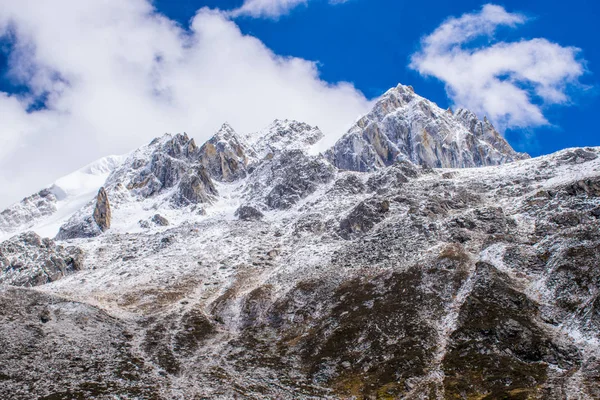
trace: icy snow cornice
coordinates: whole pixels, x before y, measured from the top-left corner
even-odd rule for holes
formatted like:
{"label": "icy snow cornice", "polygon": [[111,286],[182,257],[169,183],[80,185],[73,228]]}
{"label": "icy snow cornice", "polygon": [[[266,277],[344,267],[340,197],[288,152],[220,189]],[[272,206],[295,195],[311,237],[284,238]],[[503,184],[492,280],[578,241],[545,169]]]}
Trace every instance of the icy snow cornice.
{"label": "icy snow cornice", "polygon": [[399,160],[409,160],[419,165],[435,168],[454,168],[477,167],[501,164],[527,158],[527,155],[515,152],[505,140],[487,120],[480,122],[474,114],[466,110],[460,110],[456,115],[450,110],[443,110],[434,103],[414,93],[412,87],[400,85],[385,93],[377,102],[371,112],[359,120],[327,153],[328,159],[341,170],[370,171],[390,165]]}

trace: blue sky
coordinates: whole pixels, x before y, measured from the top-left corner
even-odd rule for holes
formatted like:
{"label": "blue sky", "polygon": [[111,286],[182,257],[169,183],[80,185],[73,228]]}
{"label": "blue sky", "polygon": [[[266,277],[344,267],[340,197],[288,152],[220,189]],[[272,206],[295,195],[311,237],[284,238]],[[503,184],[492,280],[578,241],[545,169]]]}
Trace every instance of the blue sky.
{"label": "blue sky", "polygon": [[[431,32],[450,16],[458,16],[480,8],[485,2],[474,0],[444,1],[364,0],[352,0],[334,7],[325,1],[316,0],[306,6],[300,6],[278,19],[237,18],[237,22],[244,33],[257,37],[278,54],[295,56],[318,61],[322,78],[329,82],[350,81],[368,97],[376,97],[398,83],[414,86],[418,93],[445,108],[451,105],[442,83],[434,78],[424,78],[417,72],[408,68],[410,57],[419,48],[420,38]],[[513,146],[534,156],[551,153],[566,147],[600,146],[600,130],[597,126],[598,112],[600,105],[598,78],[596,71],[600,72],[600,46],[596,43],[600,35],[600,2],[591,0],[574,0],[567,2],[555,0],[494,1],[508,10],[526,14],[531,20],[517,29],[506,30],[499,33],[496,39],[509,41],[542,37],[562,45],[578,47],[587,63],[588,73],[579,80],[589,88],[571,92],[573,106],[556,106],[547,108],[546,114],[551,126],[508,130],[504,133]],[[239,0],[156,0],[157,9],[185,26],[200,7],[234,9],[244,2]]]}
{"label": "blue sky", "polygon": [[59,0],[0,0],[0,203],[0,208],[40,189],[73,170],[108,154],[123,154],[167,132],[187,132],[199,142],[207,139],[226,121],[242,133],[258,131],[277,118],[297,119],[320,127],[325,134],[323,148],[332,144],[362,115],[369,111],[375,98],[399,83],[413,86],[419,94],[443,106],[466,106],[481,116],[488,115],[516,149],[537,156],[568,147],[600,145],[595,116],[600,104],[597,74],[600,61],[598,18],[600,7],[596,1],[503,1],[490,6],[481,1],[325,0]]}

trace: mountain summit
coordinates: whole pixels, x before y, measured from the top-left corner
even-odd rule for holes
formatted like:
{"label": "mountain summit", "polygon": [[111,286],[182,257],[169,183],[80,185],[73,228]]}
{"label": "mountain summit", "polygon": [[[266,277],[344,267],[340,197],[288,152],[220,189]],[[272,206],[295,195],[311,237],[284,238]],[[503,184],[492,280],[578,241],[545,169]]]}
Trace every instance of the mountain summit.
{"label": "mountain summit", "polygon": [[408,160],[416,164],[434,168],[460,168],[496,165],[528,158],[526,154],[517,153],[511,147],[486,119],[482,122],[473,114],[467,110],[458,110],[456,114],[449,110],[443,110],[434,103],[416,94],[412,87],[400,85],[385,93],[376,103],[372,111],[358,121],[327,153],[328,158],[337,167],[344,170],[369,171],[388,166],[400,160]]}

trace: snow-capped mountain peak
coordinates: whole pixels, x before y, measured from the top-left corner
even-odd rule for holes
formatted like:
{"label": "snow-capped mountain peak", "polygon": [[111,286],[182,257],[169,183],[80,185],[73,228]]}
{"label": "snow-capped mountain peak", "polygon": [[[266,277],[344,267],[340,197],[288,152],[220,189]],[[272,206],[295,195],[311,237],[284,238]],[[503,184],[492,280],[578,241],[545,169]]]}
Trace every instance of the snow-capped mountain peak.
{"label": "snow-capped mountain peak", "polygon": [[456,114],[442,109],[432,102],[416,94],[412,87],[400,85],[385,93],[376,103],[371,111],[357,122],[326,154],[334,165],[342,169],[360,171],[369,171],[391,165],[399,159],[407,159],[417,164],[435,168],[458,168],[497,165],[526,158],[529,156],[515,152],[487,120],[479,121],[475,115],[466,110],[460,110]]}

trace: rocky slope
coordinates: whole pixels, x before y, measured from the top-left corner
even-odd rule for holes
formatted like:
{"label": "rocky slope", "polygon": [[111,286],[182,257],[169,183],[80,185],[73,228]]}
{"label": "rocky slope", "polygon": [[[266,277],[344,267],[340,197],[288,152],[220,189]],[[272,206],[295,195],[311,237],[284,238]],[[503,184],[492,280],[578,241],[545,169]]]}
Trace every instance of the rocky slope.
{"label": "rocky slope", "polygon": [[497,165],[527,158],[527,155],[515,152],[505,140],[486,119],[482,122],[470,111],[461,109],[455,114],[450,110],[442,110],[434,103],[416,94],[412,87],[400,85],[388,91],[380,98],[372,111],[357,122],[345,136],[341,138],[327,154],[332,163],[340,169],[359,171],[370,171],[390,165],[400,160],[409,160],[417,164],[435,168],[458,168]]}
{"label": "rocky slope", "polygon": [[[600,148],[570,149],[548,156],[496,166],[465,169],[434,169],[411,162],[409,157],[365,171],[337,167],[328,162],[335,149],[323,156],[306,151],[322,136],[317,128],[291,121],[277,121],[260,134],[240,135],[227,125],[200,148],[186,135],[167,135],[134,152],[103,182],[106,196],[93,196],[60,230],[78,233],[82,223],[97,224],[94,235],[70,235],[54,242],[29,234],[0,245],[0,336],[0,398],[191,399],[195,398],[360,399],[600,399]],[[465,137],[478,135],[495,150],[488,154],[488,163],[500,163],[515,154],[487,124],[473,120],[464,110],[451,117]],[[110,229],[102,231],[92,216],[105,197],[111,205]],[[32,279],[50,259],[60,272],[55,279]],[[462,160],[476,160],[472,151],[462,147]]]}

